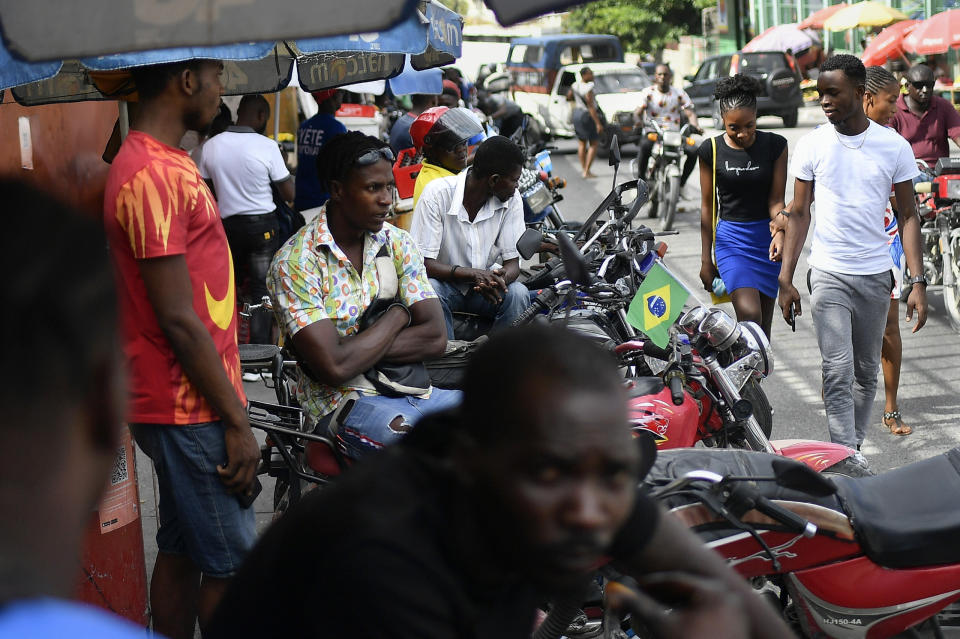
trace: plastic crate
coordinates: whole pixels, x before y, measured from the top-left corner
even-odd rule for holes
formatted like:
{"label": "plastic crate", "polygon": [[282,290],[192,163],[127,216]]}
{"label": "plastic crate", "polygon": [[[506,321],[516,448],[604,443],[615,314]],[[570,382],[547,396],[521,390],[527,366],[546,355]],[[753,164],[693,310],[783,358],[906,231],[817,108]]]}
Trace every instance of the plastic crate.
{"label": "plastic crate", "polygon": [[413,163],[417,158],[417,151],[414,147],[400,151],[393,167],[393,171],[398,195],[400,199],[405,199],[413,197],[415,183],[422,166],[419,162]]}

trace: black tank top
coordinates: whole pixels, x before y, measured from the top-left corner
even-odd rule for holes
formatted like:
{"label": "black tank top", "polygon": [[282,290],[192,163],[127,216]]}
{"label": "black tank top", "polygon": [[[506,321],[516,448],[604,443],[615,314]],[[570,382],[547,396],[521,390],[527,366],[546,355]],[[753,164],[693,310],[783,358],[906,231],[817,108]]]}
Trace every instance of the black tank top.
{"label": "black tank top", "polygon": [[[716,185],[719,195],[719,211],[721,219],[734,222],[747,222],[769,220],[769,199],[775,163],[787,145],[786,139],[778,134],[757,130],[755,142],[747,149],[734,149],[728,146],[723,135],[715,137],[717,154],[716,169]],[[703,141],[698,151],[699,158],[708,166],[712,166],[712,144],[708,139]]]}

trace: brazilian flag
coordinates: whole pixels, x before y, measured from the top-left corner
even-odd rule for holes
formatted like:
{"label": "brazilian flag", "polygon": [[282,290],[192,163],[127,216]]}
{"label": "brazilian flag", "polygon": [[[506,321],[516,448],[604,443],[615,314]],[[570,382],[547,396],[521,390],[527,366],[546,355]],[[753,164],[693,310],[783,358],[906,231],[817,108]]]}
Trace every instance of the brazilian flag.
{"label": "brazilian flag", "polygon": [[652,267],[629,306],[627,317],[629,323],[648,337],[652,342],[661,347],[666,347],[669,342],[669,328],[680,314],[689,295],[685,287],[663,268],[658,262]]}

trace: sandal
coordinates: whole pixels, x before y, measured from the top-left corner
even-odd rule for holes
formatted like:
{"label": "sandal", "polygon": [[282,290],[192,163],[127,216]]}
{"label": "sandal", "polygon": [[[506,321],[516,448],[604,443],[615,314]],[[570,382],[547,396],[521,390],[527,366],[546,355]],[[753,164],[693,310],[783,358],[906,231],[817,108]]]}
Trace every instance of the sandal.
{"label": "sandal", "polygon": [[[882,425],[889,430],[891,434],[899,436],[904,436],[912,434],[912,428],[902,422],[901,415],[898,409],[897,411],[887,412],[883,413]],[[893,424],[889,424],[889,420],[893,420]]]}

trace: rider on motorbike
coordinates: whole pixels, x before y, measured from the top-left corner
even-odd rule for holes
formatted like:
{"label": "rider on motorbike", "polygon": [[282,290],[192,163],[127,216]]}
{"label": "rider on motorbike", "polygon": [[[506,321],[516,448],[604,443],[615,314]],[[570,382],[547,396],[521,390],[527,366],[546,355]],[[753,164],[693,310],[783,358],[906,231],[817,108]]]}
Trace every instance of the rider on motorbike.
{"label": "rider on motorbike", "polygon": [[426,110],[415,119],[410,128],[410,134],[414,144],[423,154],[422,167],[415,183],[413,199],[416,205],[425,186],[434,179],[454,175],[466,168],[468,161],[468,144],[475,138],[483,136],[483,130],[475,117],[467,109],[438,106]]}
{"label": "rider on motorbike", "polygon": [[[693,103],[685,91],[671,85],[673,75],[669,65],[657,64],[655,75],[655,83],[640,93],[641,102],[634,112],[635,122],[641,127],[645,116],[657,119],[665,128],[679,129],[685,121],[689,123],[695,132],[699,134],[703,132],[699,126]],[[639,145],[639,177],[647,180],[647,169],[654,142],[641,135]],[[680,183],[682,189],[697,163],[696,151],[697,147],[684,145],[684,150],[686,157],[682,171]]]}

